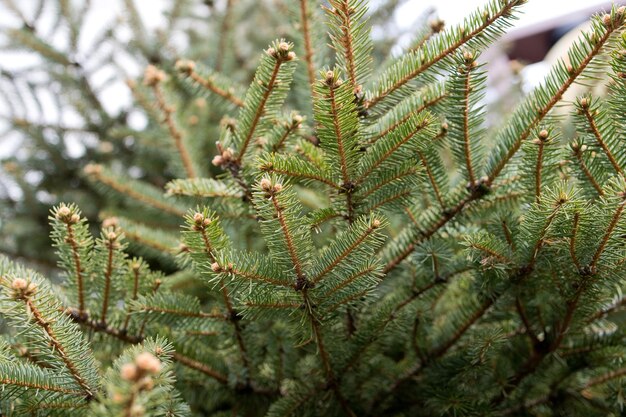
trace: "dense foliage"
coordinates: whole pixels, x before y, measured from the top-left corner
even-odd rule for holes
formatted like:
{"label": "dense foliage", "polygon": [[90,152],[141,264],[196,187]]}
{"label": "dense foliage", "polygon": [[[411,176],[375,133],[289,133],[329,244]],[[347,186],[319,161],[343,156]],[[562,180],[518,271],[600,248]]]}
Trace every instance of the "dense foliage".
{"label": "dense foliage", "polygon": [[[157,153],[173,177],[161,189],[155,182],[129,176],[118,164],[90,163],[83,174],[103,195],[101,231],[96,237],[76,204],[60,203],[50,212],[51,235],[64,276],[60,286],[7,259],[0,260],[0,314],[3,332],[0,341],[0,410],[3,415],[201,416],[406,415],[493,416],[622,415],[626,348],[622,315],[626,225],[625,135],[626,131],[626,8],[617,6],[597,17],[545,79],[498,127],[487,126],[484,98],[487,77],[480,56],[512,23],[525,0],[494,0],[466,18],[461,25],[443,30],[436,20],[412,43],[409,51],[377,67],[365,0],[329,0],[321,11],[313,0],[298,0],[292,14],[299,35],[292,41],[278,38],[262,52],[249,88],[214,68],[181,57],[174,65],[148,64],[141,81],[129,83],[152,123],[135,137]],[[607,96],[585,95],[565,104],[564,93],[575,83],[583,83],[609,73]],[[335,57],[330,61],[318,31],[324,21]],[[560,104],[571,108],[567,119],[552,114]]]}

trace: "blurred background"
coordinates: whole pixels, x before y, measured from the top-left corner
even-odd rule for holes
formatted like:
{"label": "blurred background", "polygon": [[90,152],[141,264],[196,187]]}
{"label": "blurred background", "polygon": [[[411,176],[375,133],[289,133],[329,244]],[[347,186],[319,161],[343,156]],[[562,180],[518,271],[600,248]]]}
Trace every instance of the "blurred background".
{"label": "blurred background", "polygon": [[[168,148],[162,144],[162,129],[150,114],[150,108],[136,83],[146,65],[152,63],[170,71],[178,58],[190,58],[224,73],[245,87],[252,79],[259,54],[271,40],[281,36],[298,42],[297,1],[288,0],[0,0],[0,252],[48,273],[54,273],[56,261],[48,237],[47,219],[50,207],[62,201],[76,202],[94,223],[110,198],[89,182],[82,170],[90,162],[105,164],[113,170],[160,187],[176,174],[168,162]],[[479,59],[488,65],[489,87],[485,103],[495,110],[489,114],[504,115],[517,103],[521,94],[539,83],[552,65],[562,56],[591,14],[610,8],[611,2],[594,0],[529,1],[524,12],[505,36]],[[484,4],[486,0],[372,0],[370,9],[376,66],[384,66],[415,43],[416,35],[437,27],[461,24],[465,16]],[[179,99],[183,121],[196,120],[192,127],[211,145],[198,150],[206,154],[207,164],[214,152],[213,144],[219,136],[220,115],[234,110],[211,103],[209,112],[201,102],[186,103],[183,89]],[[295,95],[288,105],[299,110],[309,105]],[[332,56],[326,53],[321,62],[332,64]],[[491,124],[501,117],[492,117]]]}

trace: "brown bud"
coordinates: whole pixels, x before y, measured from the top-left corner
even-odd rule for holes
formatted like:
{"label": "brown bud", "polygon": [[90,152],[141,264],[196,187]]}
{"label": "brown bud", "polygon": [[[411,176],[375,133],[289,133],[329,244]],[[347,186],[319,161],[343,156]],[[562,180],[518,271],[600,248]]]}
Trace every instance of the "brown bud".
{"label": "brown bud", "polygon": [[291,51],[287,53],[286,59],[287,61],[291,61],[297,58],[295,52]]}
{"label": "brown bud", "polygon": [[198,212],[196,212],[193,217],[194,222],[199,225],[202,224],[203,220],[204,220],[204,216],[202,213]]}
{"label": "brown bud", "polygon": [[115,217],[111,217],[104,219],[102,223],[102,227],[106,229],[111,228],[116,228],[118,225],[118,219]]}
{"label": "brown bud", "polygon": [[193,61],[189,60],[178,60],[175,64],[175,69],[187,75],[194,71],[196,65]]}
{"label": "brown bud", "polygon": [[71,210],[66,206],[63,206],[58,209],[56,214],[56,218],[60,220],[65,221],[70,218],[71,214],[72,214]]}
{"label": "brown bud", "polygon": [[143,371],[149,373],[156,373],[160,371],[162,366],[160,360],[153,355],[152,353],[148,352],[139,353],[135,359],[135,363],[138,368]]}
{"label": "brown bud", "polygon": [[381,221],[378,219],[374,219],[372,222],[372,228],[379,228],[381,225]]}
{"label": "brown bud", "polygon": [[211,264],[211,270],[216,273],[221,271],[221,266],[216,262],[215,262]]}
{"label": "brown bud", "polygon": [[219,166],[223,165],[224,161],[222,156],[220,155],[216,155],[212,160],[212,164],[215,166]]}
{"label": "brown bud", "polygon": [[546,129],[544,129],[540,131],[538,135],[539,139],[544,140],[548,139],[549,133]]}
{"label": "brown bud", "polygon": [[580,102],[580,106],[585,109],[589,107],[589,100],[586,98],[581,98],[579,104]]}
{"label": "brown bud", "polygon": [[602,21],[605,27],[611,27],[613,22],[610,14],[606,14],[602,16]]}
{"label": "brown bud", "polygon": [[144,72],[144,84],[148,86],[155,86],[159,83],[165,80],[165,73],[153,65],[148,65]]}
{"label": "brown bud", "polygon": [[26,280],[22,278],[16,278],[11,282],[11,287],[15,290],[21,291],[25,290],[28,286],[28,284]]}
{"label": "brown bud", "polygon": [[125,363],[120,369],[120,374],[121,378],[128,381],[132,381],[136,379],[138,375],[138,370],[136,365],[132,363]]}
{"label": "brown bud", "polygon": [[102,170],[102,169],[101,165],[95,164],[88,164],[84,167],[83,172],[87,175],[97,175],[101,174]]}
{"label": "brown bud", "polygon": [[107,238],[109,241],[113,241],[117,239],[118,235],[114,232],[112,231],[107,234]]}
{"label": "brown bud", "polygon": [[279,183],[276,183],[273,187],[273,189],[275,193],[279,193],[283,189],[283,185]]}
{"label": "brown bud", "polygon": [[272,57],[275,57],[276,55],[276,50],[273,48],[271,47],[266,50],[266,54]]}
{"label": "brown bud", "polygon": [[281,52],[288,52],[290,48],[289,44],[288,43],[284,41],[279,43],[278,47]]}
{"label": "brown bud", "polygon": [[272,187],[271,181],[267,178],[263,178],[262,180],[261,178],[260,184],[259,182],[261,189],[263,189],[265,191],[270,191]]}

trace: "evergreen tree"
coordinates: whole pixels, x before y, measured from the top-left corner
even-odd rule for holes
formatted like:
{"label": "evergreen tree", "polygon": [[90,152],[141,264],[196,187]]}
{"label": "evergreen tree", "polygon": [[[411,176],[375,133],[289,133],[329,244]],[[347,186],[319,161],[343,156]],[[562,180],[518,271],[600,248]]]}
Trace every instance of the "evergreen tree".
{"label": "evergreen tree", "polygon": [[[626,159],[623,146],[626,118],[626,7],[614,6],[609,13],[593,17],[589,28],[537,88],[529,94],[499,127],[487,126],[483,100],[487,76],[479,55],[511,25],[525,0],[493,0],[457,26],[442,30],[440,21],[421,32],[405,54],[375,62],[365,0],[329,0],[321,11],[312,0],[299,0],[291,16],[297,28],[296,44],[279,37],[262,52],[249,88],[218,71],[220,58],[211,67],[189,59],[147,65],[142,81],[131,84],[157,132],[166,166],[174,174],[164,187],[122,174],[119,167],[93,163],[84,168],[85,175],[103,194],[107,204],[97,238],[76,204],[60,203],[50,213],[52,238],[64,276],[62,287],[4,258],[0,262],[0,309],[3,331],[0,341],[0,409],[2,415],[81,416],[291,415],[616,416],[623,412],[625,334],[622,324],[626,223]],[[611,74],[607,97],[581,96],[573,103],[561,102],[568,88],[602,73]],[[572,135],[552,112],[557,105],[567,105],[577,132]],[[316,31],[324,21],[334,55],[330,61]],[[219,130],[214,125],[216,111],[224,111]],[[149,265],[137,253],[161,263]]]}

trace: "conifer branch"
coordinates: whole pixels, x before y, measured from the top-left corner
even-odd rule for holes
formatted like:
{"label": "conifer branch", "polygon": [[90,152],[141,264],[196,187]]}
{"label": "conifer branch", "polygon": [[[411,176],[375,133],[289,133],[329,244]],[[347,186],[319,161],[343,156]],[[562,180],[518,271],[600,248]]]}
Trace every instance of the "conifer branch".
{"label": "conifer branch", "polygon": [[146,192],[140,192],[134,187],[128,184],[124,184],[120,182],[112,176],[108,174],[102,166],[90,164],[85,167],[85,174],[107,186],[119,193],[139,202],[146,205],[181,218],[185,215],[185,211],[172,204],[168,204],[150,195]]}
{"label": "conifer branch", "polygon": [[345,184],[351,183],[348,171],[346,157],[346,152],[344,148],[344,140],[341,129],[339,119],[338,106],[336,100],[335,92],[336,84],[331,84],[328,89],[328,97],[330,104],[333,126],[338,148],[339,160],[343,182]]}
{"label": "conifer branch", "polygon": [[222,22],[220,26],[219,41],[217,50],[216,67],[216,71],[221,71],[223,65],[224,59],[224,53],[229,49],[227,45],[229,33],[231,29],[231,16],[233,5],[234,0],[226,0],[226,3],[224,15],[222,17]]}
{"label": "conifer branch", "polygon": [[[306,280],[306,275],[304,274],[304,270],[296,251],[291,233],[286,223],[283,212],[283,208],[276,199],[272,191],[271,190],[270,198],[274,207],[276,214],[278,220],[287,246],[289,255],[296,272],[298,282],[301,280]],[[300,286],[299,282],[296,286]]]}
{"label": "conifer branch", "polygon": [[604,196],[604,191],[587,166],[583,158],[583,151],[587,149],[585,145],[580,145],[576,143],[572,143],[571,147],[574,154],[584,175],[592,185],[597,192],[599,196]]}
{"label": "conifer branch", "polygon": [[422,152],[418,151],[417,153],[425,169],[430,183],[435,194],[435,196],[442,210],[445,210],[445,204],[441,195],[441,192],[432,172],[430,165]]}
{"label": "conifer branch", "polygon": [[[246,124],[236,158],[234,160],[235,165],[240,166],[252,139],[263,116],[266,115],[266,106],[275,92],[279,78],[285,78],[280,76],[281,69],[285,64],[296,59],[295,54],[291,51],[292,45],[282,41],[267,49],[265,61],[273,61],[272,69],[266,82],[264,79],[264,74],[258,74],[253,82],[262,83],[262,91],[260,97],[252,97],[256,92],[249,92],[244,103],[243,114],[250,119],[245,119]],[[281,80],[280,87],[284,89],[289,86],[283,85],[288,80]],[[291,71],[287,71],[290,77]],[[278,97],[281,101],[283,97]]]}
{"label": "conifer branch", "polygon": [[189,154],[183,140],[183,136],[172,116],[174,108],[167,104],[161,88],[161,83],[165,78],[165,73],[150,65],[145,69],[144,79],[144,83],[152,89],[156,99],[156,104],[163,116],[165,124],[171,136],[178,151],[188,177],[191,178],[197,177]]}
{"label": "conifer branch", "polygon": [[175,352],[172,356],[173,359],[182,364],[190,368],[209,376],[220,383],[225,385],[228,384],[228,377],[217,371],[211,368],[207,365],[182,354]]}
{"label": "conifer branch", "polygon": [[409,120],[412,116],[419,114],[423,111],[442,102],[447,96],[447,92],[443,91],[433,96],[427,96],[425,101],[414,109],[412,109],[400,118],[392,123],[390,125],[374,135],[373,137],[368,140],[369,145],[374,143],[394,130],[399,126],[403,124]]}
{"label": "conifer branch", "polygon": [[543,165],[543,157],[545,141],[548,139],[547,131],[543,130],[539,134],[538,140],[532,143],[536,143],[538,147],[538,151],[536,163],[535,168],[535,201],[538,203],[540,199],[541,195],[542,173]]}
{"label": "conifer branch", "polygon": [[463,102],[463,124],[462,128],[465,158],[466,167],[468,175],[469,184],[475,184],[476,182],[475,176],[472,164],[472,159],[470,141],[470,95],[472,91],[471,82],[471,76],[472,64],[474,64],[472,53],[466,53],[465,57],[466,59],[466,66],[463,73],[464,83],[464,88],[463,92],[465,96]]}
{"label": "conifer branch", "polygon": [[195,69],[196,65],[193,61],[185,60],[176,61],[176,69],[202,87],[211,92],[227,100],[238,107],[243,107],[244,103],[242,99],[236,96],[234,92],[229,89],[225,89],[217,85],[213,80],[211,76],[207,77],[201,76]]}
{"label": "conifer branch", "polygon": [[614,33],[620,29],[623,19],[623,15],[615,16],[615,23],[611,19],[607,25],[595,22],[593,35],[587,35],[588,39],[594,36],[594,41],[591,48],[587,48],[581,41],[573,46],[571,50],[577,58],[577,62],[573,62],[567,69],[567,75],[563,74],[562,66],[556,67],[552,75],[547,78],[552,82],[545,85],[550,88],[549,95],[540,88],[533,95],[533,101],[526,101],[516,112],[515,119],[521,112],[535,115],[524,120],[524,125],[515,122],[511,128],[505,130],[506,134],[511,136],[506,153],[503,157],[498,156],[490,161],[488,172],[489,184],[495,179],[518,150],[525,139],[530,135],[532,131],[547,115],[560,100],[572,84],[578,79],[597,56],[602,53],[603,49]]}
{"label": "conifer branch", "polygon": [[[12,285],[15,290],[15,296],[17,300],[23,301],[25,305],[30,313],[33,320],[38,326],[42,328],[45,333],[50,344],[58,354],[73,378],[81,388],[86,395],[86,399],[91,399],[95,394],[94,388],[90,387],[84,376],[79,371],[77,366],[68,355],[66,348],[60,341],[51,325],[51,321],[45,318],[32,299],[32,295],[37,291],[37,287],[32,284],[26,284],[26,281],[20,278],[14,280]],[[25,284],[21,284],[22,280]]]}
{"label": "conifer branch", "polygon": [[[372,98],[368,100],[367,105],[370,110],[393,93],[421,74],[425,72],[452,54],[468,42],[476,37],[487,29],[501,18],[508,18],[516,7],[524,3],[524,1],[516,0],[510,0],[501,3],[501,8],[494,13],[487,15],[480,24],[468,32],[465,29],[461,30],[457,30],[460,36],[456,38],[444,39],[450,43],[440,42],[440,45],[434,45],[431,50],[428,48],[433,40],[427,42],[425,46],[428,52],[422,50],[409,54],[407,58],[401,59],[391,68],[394,70],[401,68],[406,68],[397,79],[390,75],[383,75],[383,77],[388,76],[388,80],[381,81],[381,87]],[[439,50],[437,47],[443,47]],[[434,53],[431,55],[427,52]]]}
{"label": "conifer branch", "polygon": [[302,34],[304,42],[304,50],[305,52],[304,59],[306,63],[307,73],[312,98],[315,99],[317,93],[314,87],[316,81],[314,59],[314,53],[312,45],[310,25],[309,19],[308,0],[299,0],[300,6],[300,19],[302,27]]}
{"label": "conifer branch", "polygon": [[111,231],[106,237],[105,245],[107,249],[107,256],[106,268],[104,272],[104,276],[105,280],[104,286],[102,306],[102,310],[100,319],[103,324],[106,323],[106,317],[108,309],[111,283],[111,278],[113,271],[113,266],[114,250],[117,244],[115,242],[118,237],[114,231]]}
{"label": "conifer branch", "polygon": [[422,48],[426,42],[430,40],[434,36],[440,33],[444,29],[445,25],[444,21],[443,21],[438,18],[428,23],[428,30],[419,37],[408,50],[410,52],[415,52]]}
{"label": "conifer branch", "polygon": [[590,264],[589,268],[592,273],[595,273],[598,261],[599,261],[612,235],[615,228],[616,228],[621,217],[626,203],[626,193],[622,192],[620,194],[621,199],[618,203],[618,205],[605,232],[599,245],[594,254]]}
{"label": "conifer branch", "polygon": [[77,223],[78,219],[76,218],[66,210],[59,209],[56,216],[66,224],[67,236],[67,241],[71,248],[73,261],[75,265],[74,268],[76,276],[77,291],[79,307],[79,313],[85,313],[84,290],[84,285],[83,268],[78,249],[78,245],[74,236],[73,225]]}
{"label": "conifer branch", "polygon": [[600,146],[609,160],[616,172],[622,176],[625,174],[614,156],[608,147],[606,142],[603,137],[593,116],[590,111],[590,103],[588,98],[581,98],[578,103],[580,110],[584,116],[588,123],[589,129],[592,133]]}
{"label": "conifer branch", "polygon": [[579,228],[580,214],[578,211],[574,215],[572,230],[572,235],[570,239],[569,246],[570,255],[574,264],[578,271],[582,271],[582,266],[580,262],[576,253],[576,239]]}

